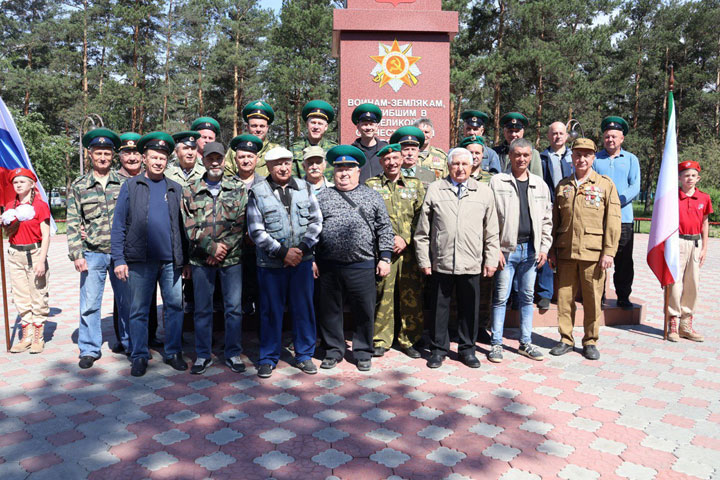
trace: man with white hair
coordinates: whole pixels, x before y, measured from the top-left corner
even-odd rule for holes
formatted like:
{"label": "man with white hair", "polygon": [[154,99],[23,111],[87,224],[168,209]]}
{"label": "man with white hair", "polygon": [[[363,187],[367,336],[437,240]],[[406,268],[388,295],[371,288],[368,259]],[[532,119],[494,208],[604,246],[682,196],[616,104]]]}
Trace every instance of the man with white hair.
{"label": "man with white hair", "polygon": [[460,361],[470,368],[478,368],[480,363],[475,354],[475,345],[478,329],[480,276],[492,277],[497,267],[499,256],[499,230],[494,197],[489,187],[470,177],[473,161],[472,155],[466,148],[455,148],[448,153],[449,176],[430,184],[425,197],[414,237],[418,264],[425,275],[433,274],[434,287],[432,312],[434,320],[430,332],[432,354],[426,365],[430,368],[439,368],[450,351],[448,325],[450,305],[453,287],[463,302],[458,302],[458,350]]}

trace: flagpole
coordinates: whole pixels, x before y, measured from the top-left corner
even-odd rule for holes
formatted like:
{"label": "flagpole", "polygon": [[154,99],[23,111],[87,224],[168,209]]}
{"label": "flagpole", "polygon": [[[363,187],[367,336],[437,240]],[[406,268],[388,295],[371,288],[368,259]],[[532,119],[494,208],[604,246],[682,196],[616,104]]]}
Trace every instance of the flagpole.
{"label": "flagpole", "polygon": [[8,353],[10,350],[10,338],[9,317],[7,293],[7,285],[5,269],[4,246],[4,235],[1,226],[0,228],[0,274],[2,281],[2,292],[3,304],[4,322],[6,342],[6,349]]}
{"label": "flagpole", "polygon": [[[669,315],[669,305],[670,289],[672,284],[663,287],[664,293],[664,317],[663,340],[667,341],[668,337]],[[674,67],[672,64],[670,67],[669,92],[674,92]],[[669,132],[666,132],[666,135],[669,135]],[[674,109],[674,105],[670,106],[675,110]]]}

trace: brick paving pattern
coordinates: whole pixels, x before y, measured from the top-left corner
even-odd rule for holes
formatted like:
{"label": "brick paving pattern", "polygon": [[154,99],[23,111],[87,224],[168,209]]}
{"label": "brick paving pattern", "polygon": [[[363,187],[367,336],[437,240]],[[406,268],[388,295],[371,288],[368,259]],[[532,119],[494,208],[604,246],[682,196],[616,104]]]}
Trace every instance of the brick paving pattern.
{"label": "brick paving pattern", "polygon": [[[201,479],[489,479],[720,479],[720,318],[715,297],[720,288],[720,240],[711,239],[709,260],[701,272],[702,288],[695,326],[707,338],[704,344],[662,342],[662,293],[644,261],[647,235],[636,235],[634,298],[644,300],[647,313],[643,326],[600,328],[600,361],[588,362],[578,352],[538,363],[515,354],[517,340],[508,340],[504,363],[492,364],[485,359],[486,345],[477,345],[482,367],[474,371],[450,359],[438,371],[425,368],[425,360],[412,360],[394,350],[374,361],[371,372],[359,372],[348,362],[313,376],[304,375],[284,358],[269,380],[259,379],[252,364],[257,352],[257,337],[249,332],[245,337],[247,373],[237,375],[216,362],[202,377],[175,371],[161,362],[156,352],[145,377],[131,378],[127,360],[103,347],[103,356],[90,371],[77,368],[78,276],[67,259],[65,238],[53,238],[50,253],[52,315],[47,325],[45,353],[38,355],[0,353],[0,479],[125,479],[146,478]],[[546,352],[558,338],[555,328],[536,328],[532,340]],[[103,332],[112,345],[111,295],[106,292],[103,305]],[[190,360],[193,346],[185,347]]]}

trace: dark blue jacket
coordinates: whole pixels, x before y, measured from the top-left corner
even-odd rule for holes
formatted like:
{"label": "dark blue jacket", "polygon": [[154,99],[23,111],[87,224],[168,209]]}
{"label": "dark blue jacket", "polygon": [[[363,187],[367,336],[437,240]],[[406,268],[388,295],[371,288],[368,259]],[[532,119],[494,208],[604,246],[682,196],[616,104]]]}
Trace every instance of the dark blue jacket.
{"label": "dark blue jacket", "polygon": [[572,150],[567,146],[560,165],[562,174],[562,178],[554,178],[554,170],[551,164],[552,160],[549,152],[549,148],[540,153],[543,172],[543,177],[550,190],[552,203],[555,203],[555,187],[562,179],[573,174],[574,170],[572,162]]}
{"label": "dark blue jacket", "polygon": [[[118,197],[114,214],[111,236],[111,253],[113,262],[116,266],[134,262],[145,262],[154,260],[147,257],[147,245],[149,190],[148,180],[143,173],[129,179],[123,184]],[[166,178],[168,207],[170,218],[172,254],[174,266],[180,268],[187,263],[188,240],[181,213],[182,188],[178,183]]]}

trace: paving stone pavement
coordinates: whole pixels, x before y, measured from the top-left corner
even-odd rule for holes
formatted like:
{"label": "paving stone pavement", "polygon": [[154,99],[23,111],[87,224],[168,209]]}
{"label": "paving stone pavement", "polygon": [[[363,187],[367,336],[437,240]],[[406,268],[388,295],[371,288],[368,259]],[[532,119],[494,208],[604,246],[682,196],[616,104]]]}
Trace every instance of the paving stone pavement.
{"label": "paving stone pavement", "polygon": [[[450,359],[438,371],[425,368],[425,360],[412,360],[394,350],[374,362],[370,372],[359,372],[348,362],[313,376],[303,374],[284,358],[270,379],[259,379],[252,364],[258,348],[255,334],[245,334],[247,373],[234,374],[218,362],[201,377],[178,372],[163,364],[156,352],[145,377],[131,378],[127,360],[103,347],[103,356],[90,371],[77,368],[78,276],[67,259],[65,237],[53,237],[50,253],[52,311],[43,355],[0,353],[0,479],[121,479],[150,478],[199,479],[487,479],[703,479],[720,478],[720,318],[715,297],[720,289],[720,239],[710,239],[709,258],[701,273],[702,287],[695,327],[707,337],[704,344],[662,342],[662,293],[644,260],[648,235],[636,235],[634,297],[644,301],[647,311],[644,325],[600,329],[600,361],[585,361],[578,352],[538,363],[516,354],[518,331],[509,331],[504,363],[492,364],[484,359],[488,346],[478,344],[482,367],[473,371]],[[537,328],[532,340],[546,352],[558,338],[555,328]],[[103,332],[112,345],[114,341],[110,316],[112,303],[108,285],[103,305]],[[189,334],[186,355],[193,357],[192,338]]]}

